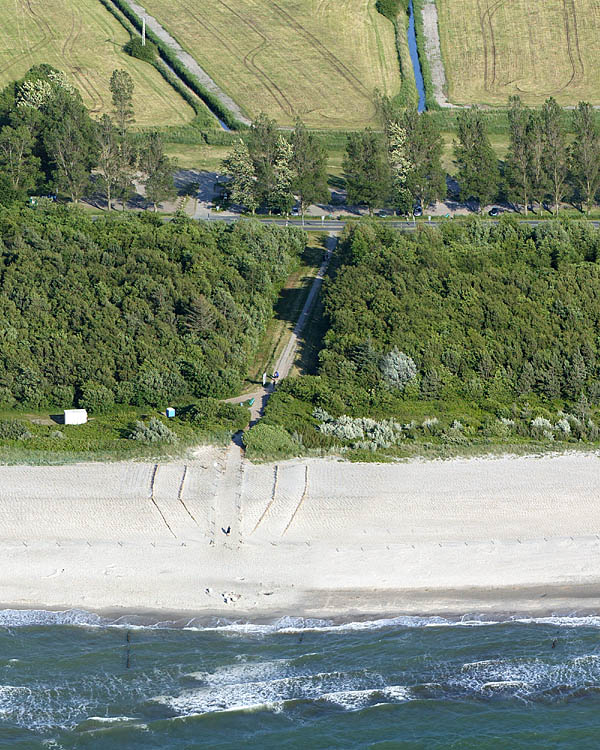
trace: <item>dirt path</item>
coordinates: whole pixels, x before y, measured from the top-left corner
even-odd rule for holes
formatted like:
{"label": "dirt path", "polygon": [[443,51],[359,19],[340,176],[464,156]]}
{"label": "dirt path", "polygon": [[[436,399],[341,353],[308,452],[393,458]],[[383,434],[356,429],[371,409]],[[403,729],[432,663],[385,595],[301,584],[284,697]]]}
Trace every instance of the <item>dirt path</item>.
{"label": "dirt path", "polygon": [[221,477],[218,483],[214,501],[213,540],[216,546],[223,546],[231,548],[238,548],[241,542],[241,497],[244,467],[242,460],[242,449],[238,441],[233,441],[225,454]]}
{"label": "dirt path", "polygon": [[240,108],[226,93],[222,91],[216,83],[189,53],[185,52],[180,45],[160,24],[153,16],[149,15],[143,6],[130,0],[128,3],[132,10],[141,18],[145,18],[148,28],[168,46],[173,50],[184,67],[199,80],[204,87],[218,98],[223,105],[242,123],[250,125],[251,121],[245,116]]}
{"label": "dirt path", "polygon": [[425,41],[425,51],[430,67],[435,99],[440,106],[446,108],[453,108],[456,106],[449,102],[446,96],[446,80],[444,66],[441,51],[438,24],[438,15],[435,0],[424,0],[422,11]]}
{"label": "dirt path", "polygon": [[[310,315],[326,274],[337,239],[336,235],[330,234],[327,240],[327,250],[320,268],[314,279],[308,295],[296,324],[285,347],[273,366],[273,372],[278,372],[280,380],[287,377],[294,363],[299,339]],[[254,398],[255,402],[251,408],[251,425],[262,416],[265,405],[274,388],[273,384],[268,383],[266,386],[252,393],[228,399],[229,403],[238,403]]]}

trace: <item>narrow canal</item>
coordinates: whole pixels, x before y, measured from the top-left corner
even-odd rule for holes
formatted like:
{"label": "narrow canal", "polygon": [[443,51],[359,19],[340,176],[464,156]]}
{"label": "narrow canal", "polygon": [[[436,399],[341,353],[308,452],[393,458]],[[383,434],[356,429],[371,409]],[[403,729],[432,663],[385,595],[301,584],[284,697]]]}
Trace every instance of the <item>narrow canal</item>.
{"label": "narrow canal", "polygon": [[418,52],[416,37],[413,0],[409,0],[409,15],[408,38],[409,49],[415,77],[416,86],[419,98],[418,105],[418,111],[421,112],[426,108],[424,82]]}

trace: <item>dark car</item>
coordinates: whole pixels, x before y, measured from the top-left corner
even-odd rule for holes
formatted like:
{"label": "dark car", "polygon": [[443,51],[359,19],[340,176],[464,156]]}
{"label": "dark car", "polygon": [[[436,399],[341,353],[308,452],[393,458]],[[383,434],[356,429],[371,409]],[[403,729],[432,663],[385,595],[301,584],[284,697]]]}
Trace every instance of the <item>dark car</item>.
{"label": "dark car", "polygon": [[413,210],[413,216],[415,217],[419,217],[423,215],[423,211],[421,207],[422,206],[415,206]]}
{"label": "dark car", "polygon": [[489,213],[489,216],[494,217],[495,217],[499,216],[500,212],[499,208],[497,207],[492,207],[488,213]]}

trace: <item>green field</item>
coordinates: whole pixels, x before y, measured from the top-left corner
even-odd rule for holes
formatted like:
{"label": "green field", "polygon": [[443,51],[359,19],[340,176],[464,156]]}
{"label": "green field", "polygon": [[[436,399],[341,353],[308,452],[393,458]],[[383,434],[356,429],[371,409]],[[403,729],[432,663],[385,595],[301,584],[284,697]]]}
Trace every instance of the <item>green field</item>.
{"label": "green field", "polygon": [[95,116],[112,110],[109,80],[114,68],[127,69],[135,83],[134,102],[137,126],[170,125],[188,122],[194,117],[194,112],[152,66],[129,56],[122,51],[123,44],[129,40],[129,34],[98,0],[53,0],[48,4],[35,0],[16,2],[0,1],[0,10],[4,19],[0,29],[0,86],[19,78],[34,64],[47,63],[65,72],[82,95],[85,104]]}
{"label": "green field", "polygon": [[595,0],[458,0],[437,0],[440,37],[450,100],[458,104],[480,103],[494,105],[505,105],[509,95],[518,94],[530,105],[541,104],[547,97],[554,96],[561,105],[575,104],[581,100],[600,104],[600,49],[597,42],[600,31],[600,4]]}
{"label": "green field", "polygon": [[214,0],[199,6],[188,0],[151,0],[144,5],[198,61],[223,89],[252,117],[264,111],[283,125],[291,125],[299,115],[309,127],[336,128],[358,128],[375,122],[373,91],[375,87],[392,96],[398,92],[401,84],[393,25],[375,10],[375,0],[347,0],[342,4],[333,0],[245,0]]}

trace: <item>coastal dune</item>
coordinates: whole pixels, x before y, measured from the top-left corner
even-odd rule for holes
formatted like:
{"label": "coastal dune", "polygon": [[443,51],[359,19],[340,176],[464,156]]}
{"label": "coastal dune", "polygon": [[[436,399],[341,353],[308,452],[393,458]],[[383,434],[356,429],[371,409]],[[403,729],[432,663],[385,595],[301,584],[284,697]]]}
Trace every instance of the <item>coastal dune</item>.
{"label": "coastal dune", "polygon": [[88,610],[257,620],[282,615],[365,617],[399,614],[435,614],[590,611],[600,608],[600,461],[597,453],[423,461],[389,464],[353,464],[331,459],[298,459],[277,464],[249,464],[235,445],[227,449],[201,448],[191,460],[166,463],[96,463],[51,467],[0,467],[0,599],[7,607],[83,608]]}

